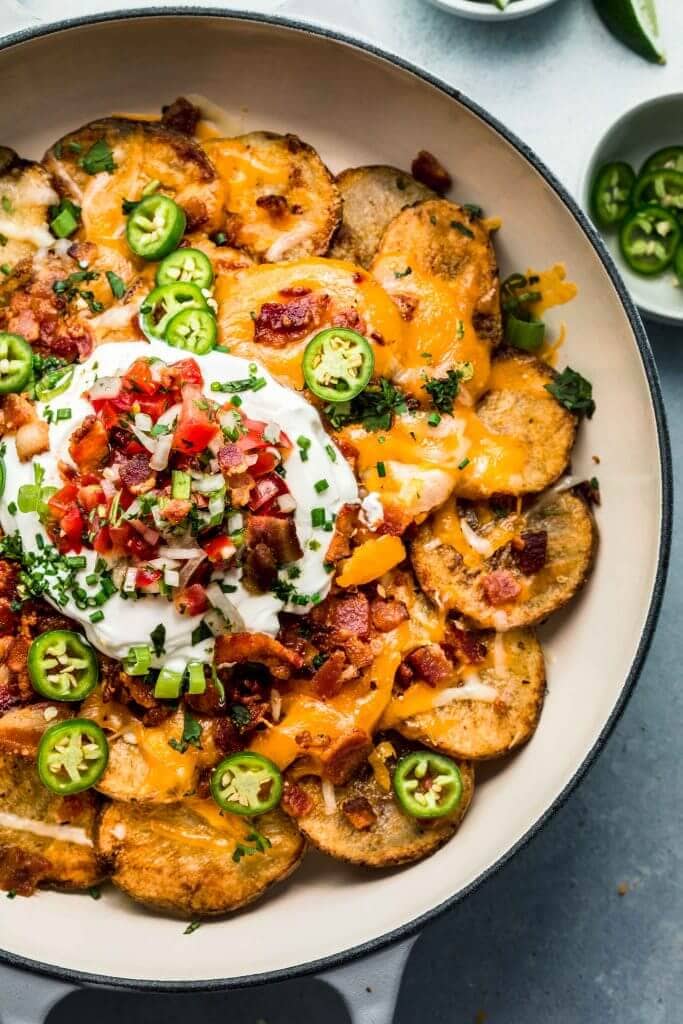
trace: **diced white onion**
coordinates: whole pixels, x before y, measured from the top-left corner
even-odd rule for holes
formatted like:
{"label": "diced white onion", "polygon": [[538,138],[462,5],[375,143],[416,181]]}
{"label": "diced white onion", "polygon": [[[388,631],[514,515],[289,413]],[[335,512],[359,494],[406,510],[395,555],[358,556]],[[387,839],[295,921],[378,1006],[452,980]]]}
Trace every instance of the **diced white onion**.
{"label": "diced white onion", "polygon": [[205,556],[204,552],[199,548],[183,548],[177,547],[161,546],[158,553],[160,557],[170,558],[183,561]]}
{"label": "diced white onion", "polygon": [[172,587],[179,587],[179,574],[177,570],[173,569],[164,569],[164,582],[167,586]]}
{"label": "diced white onion", "polygon": [[213,607],[218,609],[225,617],[230,624],[240,629],[244,628],[244,622],[240,614],[235,606],[223,592],[217,582],[212,582],[206,589],[206,594],[207,598]]}
{"label": "diced white onion", "polygon": [[156,442],[150,462],[150,468],[156,471],[164,470],[167,467],[173,442],[173,434],[168,434],[159,436]]}
{"label": "diced white onion", "polygon": [[467,543],[478,553],[485,557],[489,556],[493,550],[491,542],[480,536],[472,529],[464,518],[460,518],[460,522],[462,533]]}
{"label": "diced white onion", "polygon": [[222,430],[231,432],[240,428],[242,422],[240,414],[234,409],[220,411],[218,414],[218,421]]}
{"label": "diced white onion", "polygon": [[109,499],[113,497],[117,490],[114,484],[110,480],[103,476],[101,480],[101,485],[105,498]]}
{"label": "diced white onion", "polygon": [[206,559],[207,555],[203,552],[195,558],[188,560],[180,571],[179,578],[179,586],[184,587],[199,566]]}
{"label": "diced white onion", "polygon": [[193,481],[192,486],[192,490],[202,493],[207,494],[211,493],[224,487],[224,479],[221,473],[213,475],[208,475]]}
{"label": "diced white onion", "polygon": [[242,513],[233,513],[228,517],[227,524],[228,534],[242,530],[244,523],[244,517]]}
{"label": "diced white onion", "polygon": [[212,519],[218,516],[222,517],[225,509],[225,496],[222,492],[218,492],[210,498],[208,508],[209,514]]}
{"label": "diced white onion", "polygon": [[157,450],[157,441],[139,428],[134,424],[130,424],[130,428],[137,439],[149,452],[153,453],[153,459],[149,461],[152,469],[160,468],[166,468],[164,467],[157,467],[152,464],[154,458]]}
{"label": "diced white onion", "polygon": [[216,609],[212,609],[206,613],[203,620],[206,625],[214,636],[218,636],[226,632],[229,627],[223,615]]}
{"label": "diced white onion", "polygon": [[118,463],[104,468],[102,472],[103,478],[116,483],[120,477],[120,467]]}
{"label": "diced white onion", "polygon": [[268,422],[263,431],[263,438],[270,444],[276,445],[279,442],[281,434],[281,430],[278,424],[273,422]]}
{"label": "diced white onion", "polygon": [[133,567],[131,567],[126,570],[122,589],[127,592],[131,592],[136,589],[137,569]]}
{"label": "diced white onion", "polygon": [[160,570],[171,569],[177,569],[180,563],[174,559],[158,557],[150,561],[148,565],[152,568]]}
{"label": "diced white onion", "polygon": [[296,502],[291,494],[286,493],[279,496],[278,503],[279,510],[284,513],[293,512],[296,508]]}
{"label": "diced white onion", "polygon": [[152,419],[147,413],[137,413],[134,419],[135,425],[138,429],[143,431],[148,432],[152,429]]}
{"label": "diced white onion", "polygon": [[322,786],[321,784],[325,814],[330,816],[336,813],[337,807],[334,785],[327,779],[322,779]]}
{"label": "diced white onion", "polygon": [[177,419],[182,408],[181,404],[177,403],[164,412],[156,421],[156,426],[160,425],[168,427],[172,426]]}
{"label": "diced white onion", "polygon": [[277,723],[280,719],[282,707],[282,700],[280,692],[273,687],[270,692],[271,711],[271,715],[273,723]]}
{"label": "diced white onion", "polygon": [[97,380],[89,390],[89,396],[91,400],[110,400],[115,398],[119,395],[121,388],[121,379],[118,377],[102,377]]}

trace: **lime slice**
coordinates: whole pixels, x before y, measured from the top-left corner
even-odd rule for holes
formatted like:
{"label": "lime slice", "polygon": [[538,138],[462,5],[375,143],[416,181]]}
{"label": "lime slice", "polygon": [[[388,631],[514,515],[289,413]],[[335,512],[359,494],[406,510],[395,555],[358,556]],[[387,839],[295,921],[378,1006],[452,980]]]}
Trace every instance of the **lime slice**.
{"label": "lime slice", "polygon": [[612,34],[632,50],[652,62],[664,64],[666,59],[661,46],[655,0],[593,0],[597,11]]}

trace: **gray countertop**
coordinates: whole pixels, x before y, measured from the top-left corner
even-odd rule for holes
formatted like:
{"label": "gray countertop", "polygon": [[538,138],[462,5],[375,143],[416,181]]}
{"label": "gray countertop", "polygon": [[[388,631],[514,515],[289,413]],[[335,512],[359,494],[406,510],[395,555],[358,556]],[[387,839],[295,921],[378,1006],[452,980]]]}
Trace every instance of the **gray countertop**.
{"label": "gray countertop", "polygon": [[[403,980],[395,1021],[400,1024],[424,1020],[437,1024],[594,1024],[668,1024],[681,1018],[683,999],[683,906],[681,840],[683,777],[680,758],[683,697],[679,679],[683,614],[683,582],[677,576],[683,560],[683,538],[675,528],[670,578],[658,629],[637,690],[605,750],[585,782],[536,839],[475,894],[424,931],[411,954]],[[358,32],[444,78],[491,111],[529,143],[573,191],[597,138],[624,109],[653,95],[683,90],[683,5],[676,0],[657,0],[670,58],[666,68],[649,65],[615,43],[595,16],[590,0],[564,0],[538,16],[498,25],[467,22],[431,8],[420,0],[358,0],[342,4],[329,0],[301,0],[296,6],[313,20]],[[234,1020],[242,1024],[285,1024],[306,1019],[336,1024],[349,1020],[338,996],[321,983],[307,980],[218,996],[154,997],[84,992],[72,994],[50,1013],[50,1024],[66,1024],[94,1018],[104,1024],[124,1016],[128,1024],[176,1024],[190,1017],[208,1024]],[[671,432],[677,485],[683,466],[683,360],[677,349],[682,331],[647,324],[661,375]],[[61,14],[123,4],[59,3]],[[259,9],[278,5],[263,2],[203,5]],[[32,0],[35,9],[54,11],[55,5]]]}

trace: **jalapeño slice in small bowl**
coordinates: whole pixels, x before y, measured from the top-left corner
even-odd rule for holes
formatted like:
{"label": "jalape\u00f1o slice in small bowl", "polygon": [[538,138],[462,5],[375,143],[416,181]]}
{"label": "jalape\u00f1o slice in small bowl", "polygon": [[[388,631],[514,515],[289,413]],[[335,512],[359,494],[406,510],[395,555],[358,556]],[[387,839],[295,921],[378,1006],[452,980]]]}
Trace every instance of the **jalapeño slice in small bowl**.
{"label": "jalape\u00f1o slice in small bowl", "polygon": [[443,817],[455,811],[461,800],[463,789],[462,778],[457,764],[449,757],[425,750],[404,755],[397,763],[393,779],[394,790],[398,801],[405,812],[412,817],[424,819],[431,819]]}
{"label": "jalape\u00f1o slice in small bowl", "polygon": [[281,798],[283,785],[282,775],[276,765],[266,757],[250,751],[245,751],[230,755],[220,762],[213,772],[210,785],[213,798],[221,809],[231,813],[247,816],[263,814],[277,806]]}
{"label": "jalape\u00f1o slice in small bowl", "polygon": [[64,701],[81,701],[97,686],[99,672],[98,663],[94,650],[81,635],[68,630],[52,630],[41,635],[33,641],[29,650],[27,667],[33,688],[41,695],[51,700]]}
{"label": "jalape\u00f1o slice in small bowl", "polygon": [[652,205],[642,207],[628,216],[621,226],[619,239],[621,252],[628,266],[639,275],[651,276],[660,273],[670,265],[681,240],[681,229],[674,213],[662,207]]}
{"label": "jalape\u00f1o slice in small bowl", "polygon": [[109,753],[107,740],[103,731],[97,724],[87,719],[72,719],[55,724],[47,729],[40,740],[37,756],[37,770],[42,783],[53,792],[62,796],[70,795],[88,789],[99,781],[107,766]]}
{"label": "jalape\u00f1o slice in small bowl", "polygon": [[644,204],[652,204],[683,213],[683,172],[672,169],[662,168],[640,176],[635,183],[632,193],[632,206],[638,207]]}
{"label": "jalape\u00f1o slice in small bowl", "polygon": [[33,363],[33,352],[31,347],[25,339],[19,335],[0,331],[0,394],[21,392],[28,383],[31,376]]}
{"label": "jalape\u00f1o slice in small bowl", "polygon": [[313,394],[327,402],[346,402],[357,396],[368,384],[374,370],[374,357],[370,344],[362,335],[351,329],[333,327],[321,331],[307,344],[303,358],[303,373],[306,384]]}
{"label": "jalape\u00f1o slice in small bowl", "polygon": [[631,191],[636,178],[634,171],[626,162],[612,162],[602,166],[598,171],[595,177],[591,194],[591,203],[593,216],[598,225],[605,228],[612,227],[622,221],[628,211]]}
{"label": "jalape\u00f1o slice in small bowl", "polygon": [[195,284],[179,282],[175,284],[163,285],[152,290],[144,300],[140,309],[140,326],[149,340],[164,340],[165,334],[170,322],[176,314],[182,310],[190,308],[201,309],[208,309],[207,303],[200,289]]}
{"label": "jalape\u00f1o slice in small bowl", "polygon": [[645,162],[640,172],[641,176],[663,168],[683,172],[683,146],[675,145],[660,149],[653,153]]}
{"label": "jalape\u00f1o slice in small bowl", "polygon": [[210,288],[213,282],[214,275],[211,262],[207,255],[200,250],[188,247],[179,249],[167,256],[157,269],[155,281],[158,286],[181,282],[193,284],[200,288]]}
{"label": "jalape\u00f1o slice in small bowl", "polygon": [[205,354],[215,347],[217,336],[217,324],[212,312],[208,309],[186,308],[175,314],[169,322],[165,332],[164,339],[169,345],[201,355]]}
{"label": "jalape\u00f1o slice in small bowl", "polygon": [[177,247],[185,231],[186,217],[182,208],[171,199],[163,195],[153,194],[143,199],[137,204],[128,217],[126,235],[129,246],[136,255],[150,261],[163,259]]}

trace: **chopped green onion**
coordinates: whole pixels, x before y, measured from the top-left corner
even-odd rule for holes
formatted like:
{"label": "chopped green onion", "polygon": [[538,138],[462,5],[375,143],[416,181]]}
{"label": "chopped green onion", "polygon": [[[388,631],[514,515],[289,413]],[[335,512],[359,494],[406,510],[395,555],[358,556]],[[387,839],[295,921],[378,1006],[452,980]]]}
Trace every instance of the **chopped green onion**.
{"label": "chopped green onion", "polygon": [[129,648],[128,654],[124,660],[125,671],[130,675],[136,676],[146,675],[151,668],[152,651],[148,645],[134,645]]}
{"label": "chopped green onion", "polygon": [[56,411],[56,421],[63,421],[71,419],[72,415],[72,410],[69,408],[61,408]]}
{"label": "chopped green onion", "polygon": [[191,487],[191,478],[188,473],[178,470],[172,470],[172,498],[176,499],[185,500],[190,499]]}
{"label": "chopped green onion", "polygon": [[314,507],[311,511],[311,523],[313,527],[325,527],[325,509],[320,507]]}
{"label": "chopped green onion", "polygon": [[464,470],[470,463],[470,459],[466,457],[459,463],[457,468],[460,470]]}
{"label": "chopped green onion", "polygon": [[430,426],[437,426],[441,421],[441,416],[436,412],[432,412],[429,416],[427,421]]}
{"label": "chopped green onion", "polygon": [[378,475],[381,479],[382,478],[386,477],[386,469],[384,461],[378,461],[376,466]]}
{"label": "chopped green onion", "polygon": [[337,458],[336,453],[332,445],[329,444],[325,446],[325,450],[328,456],[333,463],[336,462]]}
{"label": "chopped green onion", "polygon": [[303,435],[300,435],[296,440],[299,450],[300,457],[302,462],[308,461],[309,455],[309,450],[311,446],[311,439]]}
{"label": "chopped green onion", "polygon": [[104,614],[102,610],[98,609],[92,613],[89,617],[91,623],[96,624],[104,619]]}
{"label": "chopped green onion", "polygon": [[154,696],[163,699],[173,699],[179,697],[181,692],[183,677],[183,672],[166,667],[164,667],[159,674],[155,685]]}
{"label": "chopped green onion", "polygon": [[315,482],[314,486],[316,493],[320,494],[329,489],[329,483],[326,479],[322,479]]}
{"label": "chopped green onion", "polygon": [[188,664],[188,693],[193,694],[203,694],[206,690],[206,682],[204,666],[201,662],[193,661]]}

